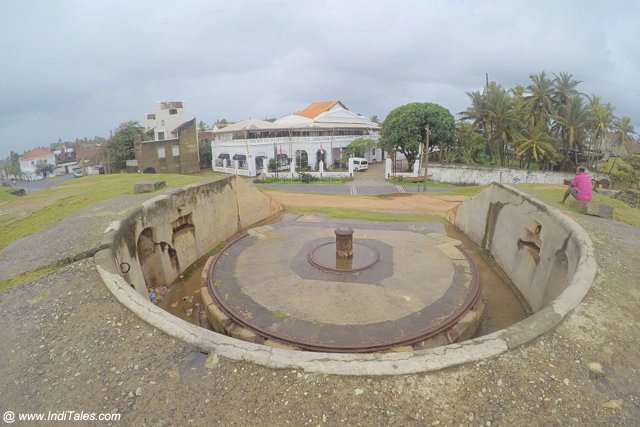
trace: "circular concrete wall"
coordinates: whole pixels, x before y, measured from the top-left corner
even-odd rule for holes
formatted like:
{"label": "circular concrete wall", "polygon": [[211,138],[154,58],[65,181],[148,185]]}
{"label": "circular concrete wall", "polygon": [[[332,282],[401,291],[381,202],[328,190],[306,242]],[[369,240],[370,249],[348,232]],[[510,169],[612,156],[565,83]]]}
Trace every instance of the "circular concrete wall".
{"label": "circular concrete wall", "polygon": [[[118,300],[147,322],[168,334],[203,350],[236,360],[248,361],[268,367],[301,369],[310,372],[347,375],[384,375],[403,374],[435,370],[498,355],[539,336],[557,325],[583,298],[595,277],[596,267],[592,243],[584,230],[568,217],[510,186],[494,184],[475,197],[462,203],[455,214],[455,224],[477,243],[489,251],[536,311],[533,315],[503,330],[467,341],[431,349],[399,353],[365,354],[323,353],[287,350],[242,341],[201,328],[173,316],[150,302],[146,290],[146,282],[151,279],[169,283],[196,259],[206,253],[218,243],[232,236],[239,231],[278,212],[279,208],[266,196],[238,177],[228,177],[223,179],[186,187],[152,199],[126,217],[107,227],[101,250],[95,257],[98,271],[103,281]],[[180,245],[187,240],[190,245]]]}

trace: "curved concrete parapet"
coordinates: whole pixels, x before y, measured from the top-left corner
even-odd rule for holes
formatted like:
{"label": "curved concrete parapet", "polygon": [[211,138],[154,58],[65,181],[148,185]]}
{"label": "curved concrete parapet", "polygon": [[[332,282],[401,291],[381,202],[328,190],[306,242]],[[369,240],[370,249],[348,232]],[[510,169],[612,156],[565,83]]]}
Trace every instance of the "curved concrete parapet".
{"label": "curved concrete parapet", "polygon": [[[133,214],[107,229],[103,249],[95,257],[98,271],[102,279],[117,299],[147,322],[168,334],[199,348],[231,359],[250,362],[273,368],[295,368],[309,372],[344,375],[395,375],[437,370],[498,355],[544,333],[557,325],[565,315],[579,304],[595,278],[596,266],[591,241],[583,230],[568,217],[521,192],[505,185],[495,184],[457,208],[455,223],[472,238],[491,251],[498,262],[514,262],[520,268],[530,262],[529,275],[519,274],[511,278],[537,312],[525,320],[495,333],[459,343],[431,349],[410,352],[373,354],[344,354],[297,351],[269,347],[238,340],[201,328],[175,317],[151,303],[145,295],[144,280],[157,272],[148,272],[135,255],[151,256],[170,272],[175,258],[183,269],[180,250],[173,246],[174,256],[155,239],[177,229],[183,231],[189,229],[174,218],[194,207],[193,223],[196,247],[203,252],[253,222],[266,218],[278,209],[266,197],[235,176],[218,181],[190,187],[148,202]],[[200,229],[196,223],[200,204],[211,217],[206,223],[219,228],[210,232],[208,244],[197,233]],[[152,235],[153,248],[143,235],[150,223],[167,229]],[[259,209],[252,218],[242,218],[243,208]],[[500,264],[508,274],[516,273],[513,268]],[[523,225],[538,238],[534,238],[521,229]],[[542,270],[548,267],[555,269],[546,276]],[[517,253],[515,257],[506,256],[507,251]],[[180,205],[180,201],[194,201]],[[178,206],[186,206],[178,213]],[[220,223],[214,219],[220,214]],[[531,261],[522,261],[530,255]]]}

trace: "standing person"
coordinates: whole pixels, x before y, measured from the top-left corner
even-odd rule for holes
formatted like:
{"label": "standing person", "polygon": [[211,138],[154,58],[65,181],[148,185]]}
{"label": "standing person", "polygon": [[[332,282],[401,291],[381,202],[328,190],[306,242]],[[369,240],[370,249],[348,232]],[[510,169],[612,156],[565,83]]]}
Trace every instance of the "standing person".
{"label": "standing person", "polygon": [[576,171],[576,177],[571,182],[565,193],[563,198],[560,203],[563,204],[570,194],[577,200],[587,202],[591,201],[592,197],[592,187],[591,180],[584,167],[578,167]]}

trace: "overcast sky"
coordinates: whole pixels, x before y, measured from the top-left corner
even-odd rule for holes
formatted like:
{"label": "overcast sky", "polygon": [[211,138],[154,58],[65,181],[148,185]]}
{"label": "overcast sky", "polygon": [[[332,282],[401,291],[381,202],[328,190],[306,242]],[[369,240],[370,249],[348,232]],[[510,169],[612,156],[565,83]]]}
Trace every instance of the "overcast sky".
{"label": "overcast sky", "polygon": [[216,119],[239,120],[247,118],[277,117],[303,109],[309,102],[338,99],[354,112],[382,117],[397,106],[416,101],[439,103],[455,115],[469,106],[467,92],[482,89],[486,74],[505,88],[528,84],[530,73],[567,71],[583,82],[578,88],[581,92],[600,95],[603,101],[614,104],[618,116],[629,115],[636,129],[640,128],[640,1],[623,1],[374,1],[159,1],[21,0],[3,2],[0,22],[0,157],[61,140],[109,135],[109,130],[128,120],[142,121],[158,101],[185,100],[188,115],[211,125]]}

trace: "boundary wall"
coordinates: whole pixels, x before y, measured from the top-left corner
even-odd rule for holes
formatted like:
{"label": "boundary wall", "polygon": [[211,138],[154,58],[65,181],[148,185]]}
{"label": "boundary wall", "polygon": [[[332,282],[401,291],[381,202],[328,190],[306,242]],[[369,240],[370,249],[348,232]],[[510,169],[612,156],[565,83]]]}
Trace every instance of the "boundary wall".
{"label": "boundary wall", "polygon": [[[293,368],[316,373],[346,375],[396,375],[437,370],[496,356],[521,345],[551,330],[580,303],[593,282],[597,269],[592,244],[585,231],[567,216],[520,191],[503,184],[494,184],[474,197],[462,203],[451,215],[453,222],[478,244],[490,252],[520,290],[535,312],[530,317],[494,333],[458,343],[430,349],[401,353],[354,354],[320,353],[281,349],[242,341],[198,327],[172,315],[150,302],[146,292],[146,282],[151,274],[168,274],[163,280],[170,284],[172,276],[188,266],[188,260],[196,258],[236,232],[268,217],[280,209],[269,198],[238,177],[228,177],[218,181],[186,187],[152,199],[126,217],[107,228],[102,250],[94,256],[98,272],[105,284],[119,301],[151,325],[170,335],[202,350],[235,360],[254,363],[271,368]],[[149,274],[144,256],[162,267]],[[175,267],[173,259],[177,259],[179,268]]]}

